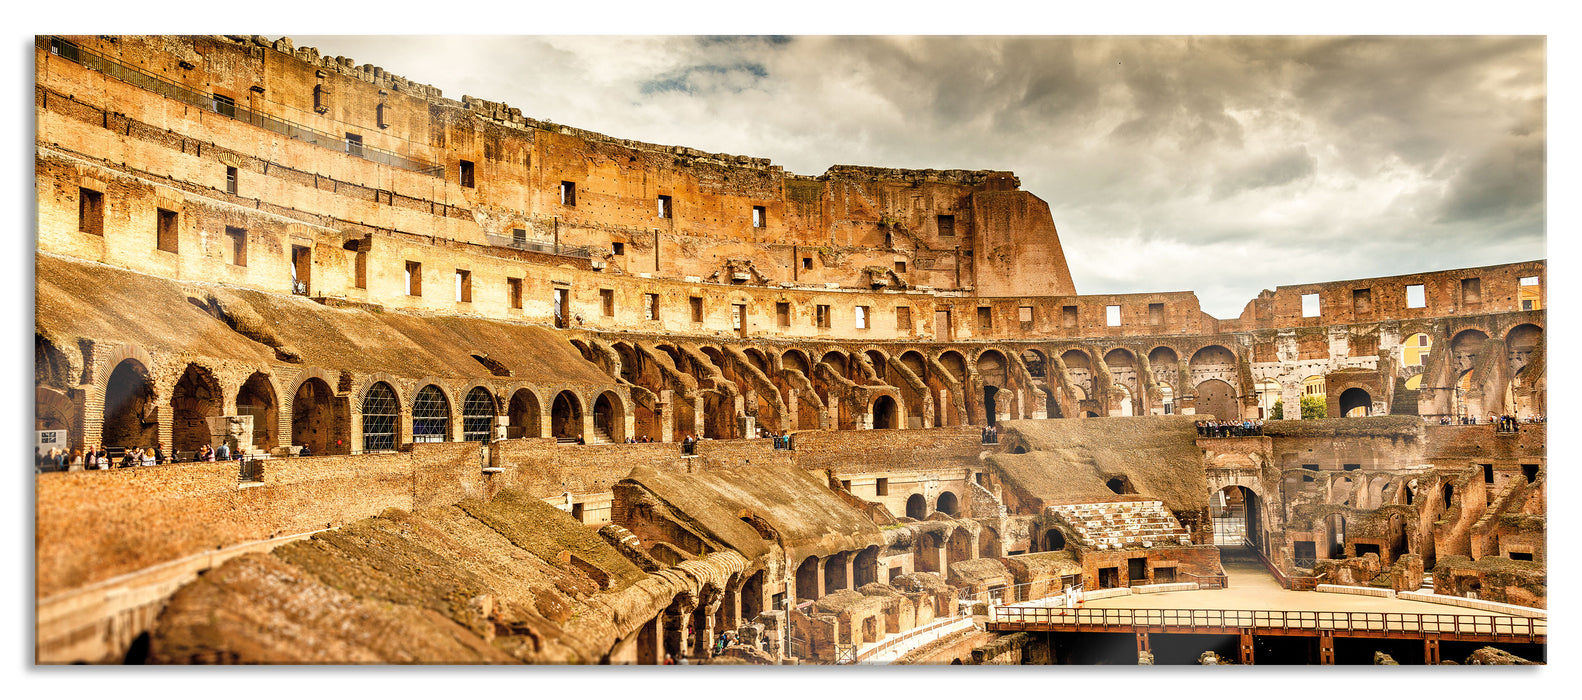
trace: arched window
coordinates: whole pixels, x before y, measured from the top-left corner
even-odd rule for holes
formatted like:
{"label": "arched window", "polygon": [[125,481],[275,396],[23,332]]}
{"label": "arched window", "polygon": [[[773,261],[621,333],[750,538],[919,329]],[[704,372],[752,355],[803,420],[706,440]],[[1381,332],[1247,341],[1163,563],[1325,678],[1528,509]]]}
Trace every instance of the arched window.
{"label": "arched window", "polygon": [[463,414],[463,441],[488,442],[495,416],[494,399],[488,390],[482,387],[475,387],[465,396]]}
{"label": "arched window", "polygon": [[377,382],[366,392],[362,405],[362,416],[363,448],[365,452],[395,449],[396,430],[398,422],[399,411],[394,391],[385,382]]}
{"label": "arched window", "polygon": [[435,385],[426,385],[416,395],[413,406],[413,442],[445,442],[447,433],[449,412],[448,402],[442,392]]}

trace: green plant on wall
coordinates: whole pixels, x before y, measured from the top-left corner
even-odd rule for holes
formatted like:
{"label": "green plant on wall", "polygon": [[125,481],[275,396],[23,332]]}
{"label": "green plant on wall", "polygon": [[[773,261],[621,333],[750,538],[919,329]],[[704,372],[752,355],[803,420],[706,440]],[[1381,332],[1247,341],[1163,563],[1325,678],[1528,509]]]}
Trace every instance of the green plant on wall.
{"label": "green plant on wall", "polygon": [[1269,413],[1269,420],[1281,420],[1284,418],[1283,413],[1283,402],[1276,401]]}

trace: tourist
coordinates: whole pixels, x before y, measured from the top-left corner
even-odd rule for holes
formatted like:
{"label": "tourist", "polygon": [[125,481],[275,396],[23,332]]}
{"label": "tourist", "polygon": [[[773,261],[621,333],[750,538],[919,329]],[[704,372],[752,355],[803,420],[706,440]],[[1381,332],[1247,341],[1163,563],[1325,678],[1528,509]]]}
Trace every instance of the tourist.
{"label": "tourist", "polygon": [[230,461],[231,454],[230,449],[227,443],[223,442],[215,448],[213,461],[217,461],[221,462]]}
{"label": "tourist", "polygon": [[662,665],[674,665],[675,661],[671,655],[667,653],[664,658]]}
{"label": "tourist", "polygon": [[208,443],[204,443],[194,457],[194,462],[211,462],[215,461],[213,451]]}
{"label": "tourist", "polygon": [[141,461],[141,466],[155,466],[157,462],[155,450],[142,451],[140,448],[139,453]]}
{"label": "tourist", "polygon": [[298,453],[298,456],[312,456],[312,452],[307,445],[302,445]]}
{"label": "tourist", "polygon": [[161,442],[156,445],[152,454],[155,464],[163,465],[167,463],[163,448],[163,443]]}

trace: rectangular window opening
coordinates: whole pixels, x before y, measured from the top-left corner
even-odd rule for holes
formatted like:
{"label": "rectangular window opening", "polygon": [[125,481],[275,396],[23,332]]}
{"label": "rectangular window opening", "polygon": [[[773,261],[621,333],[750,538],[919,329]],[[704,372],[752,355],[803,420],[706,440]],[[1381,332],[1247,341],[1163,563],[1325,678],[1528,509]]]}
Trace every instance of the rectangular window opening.
{"label": "rectangular window opening", "polygon": [[802,269],[807,270],[812,270],[812,257],[805,257],[801,259]]}
{"label": "rectangular window opening", "polygon": [[236,118],[236,105],[234,99],[230,97],[217,94],[213,94],[214,111],[231,118]]}
{"label": "rectangular window opening", "polygon": [[830,328],[830,307],[827,305],[816,305],[816,324],[818,328]]}
{"label": "rectangular window opening", "polygon": [[520,278],[508,278],[507,281],[508,302],[511,309],[522,309],[523,287],[523,280]]}
{"label": "rectangular window opening", "polygon": [[354,254],[354,269],[353,273],[354,281],[354,288],[361,289],[366,289],[367,285],[367,253],[362,250],[357,250]]}
{"label": "rectangular window opening", "polygon": [[993,326],[993,320],[992,307],[981,306],[977,308],[977,319],[979,330],[986,331],[992,330]]}
{"label": "rectangular window opening", "polygon": [[231,244],[231,263],[244,268],[247,264],[247,231],[241,228],[231,227],[226,227],[226,232]]}
{"label": "rectangular window opening", "polygon": [[1406,300],[1407,308],[1426,308],[1426,299],[1425,286],[1420,284],[1406,286]]}
{"label": "rectangular window opening", "polygon": [[1490,484],[1494,483],[1495,479],[1494,464],[1482,464],[1481,466],[1483,471],[1484,481],[1485,483]]}
{"label": "rectangular window opening", "polygon": [[1150,303],[1148,307],[1149,321],[1149,325],[1162,325],[1164,322],[1164,303]]}
{"label": "rectangular window opening", "polygon": [[312,263],[311,248],[306,246],[291,246],[291,270],[293,286],[293,293],[306,296],[310,293]]}
{"label": "rectangular window opening", "polygon": [[855,328],[860,329],[868,329],[868,312],[870,307],[864,306],[854,306]]}
{"label": "rectangular window opening", "polygon": [[177,212],[161,209],[157,209],[157,250],[175,253],[179,251],[179,218]]}
{"label": "rectangular window opening", "polygon": [[898,273],[905,273],[907,270],[907,265],[906,261],[895,261],[894,266],[894,271]]}
{"label": "rectangular window opening", "polygon": [[1319,294],[1315,293],[1301,295],[1302,317],[1307,318],[1319,317],[1321,315]]}
{"label": "rectangular window opening", "polygon": [[469,188],[475,187],[475,166],[473,162],[466,160],[459,160],[459,182],[461,186]]}
{"label": "rectangular window opening", "polygon": [[904,306],[899,306],[895,308],[896,316],[897,333],[908,334],[912,333],[913,329],[911,311],[910,307]]}
{"label": "rectangular window opening", "polygon": [[227,167],[226,190],[228,194],[234,195],[238,194],[239,187],[238,184],[238,169],[235,167]]}
{"label": "rectangular window opening", "polygon": [[877,478],[875,485],[875,492],[877,496],[888,496],[888,478]]}
{"label": "rectangular window opening", "polygon": [[624,242],[612,242],[612,254],[618,256],[624,256]]}
{"label": "rectangular window opening", "polygon": [[351,133],[345,133],[345,146],[347,154],[357,157],[364,157],[363,142],[363,138],[359,135]]}
{"label": "rectangular window opening", "polygon": [[456,302],[472,302],[472,295],[471,274],[469,270],[456,269],[455,274],[456,296]]}
{"label": "rectangular window opening", "polygon": [[1462,300],[1465,305],[1474,305],[1481,304],[1481,282],[1480,278],[1470,278],[1461,280]]}
{"label": "rectangular window opening", "polygon": [[746,332],[747,308],[745,304],[732,304],[732,316],[733,330],[737,331],[745,336]]}
{"label": "rectangular window opening", "polygon": [[659,195],[657,198],[657,217],[663,219],[668,219],[672,217],[672,197],[667,195]]}
{"label": "rectangular window opening", "polygon": [[513,245],[524,246],[526,242],[526,231],[522,228],[512,228],[512,241]]}
{"label": "rectangular window opening", "polygon": [[1067,328],[1075,328],[1078,324],[1078,306],[1062,306],[1062,327]]}
{"label": "rectangular window opening", "polygon": [[1030,306],[1020,306],[1018,309],[1018,319],[1024,329],[1030,329],[1034,321],[1034,307]]}
{"label": "rectangular window opening", "polygon": [[576,183],[568,181],[562,181],[560,187],[560,203],[564,206],[571,207],[576,205]]}
{"label": "rectangular window opening", "polygon": [[1508,557],[1514,561],[1534,561],[1534,554],[1531,552],[1521,552],[1511,551]]}
{"label": "rectangular window opening", "polygon": [[752,206],[752,226],[755,228],[762,228],[766,227],[766,208],[763,206]]}
{"label": "rectangular window opening", "polygon": [[790,326],[790,302],[776,302],[776,322],[778,327],[784,328]]}
{"label": "rectangular window opening", "polygon": [[955,229],[955,217],[952,215],[939,215],[937,218],[937,225],[938,237],[945,238],[952,238],[956,236]]}
{"label": "rectangular window opening", "polygon": [[645,320],[660,320],[659,295],[652,293],[643,295],[644,302]]}
{"label": "rectangular window opening", "polygon": [[604,317],[613,317],[615,314],[615,302],[613,289],[600,289],[599,293],[601,305],[601,312]]}
{"label": "rectangular window opening", "polygon": [[103,236],[103,193],[81,187],[79,202],[79,230],[93,235]]}
{"label": "rectangular window opening", "polygon": [[692,320],[693,323],[702,323],[704,319],[703,299],[700,297],[690,297],[689,302]]}
{"label": "rectangular window opening", "polygon": [[1372,310],[1371,289],[1365,288],[1363,289],[1354,289],[1352,294],[1353,310],[1355,314],[1362,315],[1370,313]]}
{"label": "rectangular window opening", "polygon": [[1118,305],[1106,305],[1106,325],[1109,327],[1117,327],[1121,325],[1121,307]]}
{"label": "rectangular window opening", "polygon": [[422,290],[421,263],[413,261],[407,261],[405,265],[405,279],[406,293],[410,296],[421,296]]}

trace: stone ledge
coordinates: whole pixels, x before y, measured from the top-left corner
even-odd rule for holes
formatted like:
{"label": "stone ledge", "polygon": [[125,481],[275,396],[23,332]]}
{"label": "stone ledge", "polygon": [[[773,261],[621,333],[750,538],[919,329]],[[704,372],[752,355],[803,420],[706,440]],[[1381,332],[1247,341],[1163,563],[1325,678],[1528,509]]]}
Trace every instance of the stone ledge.
{"label": "stone ledge", "polygon": [[1406,591],[1397,594],[1398,598],[1415,601],[1470,608],[1522,617],[1547,619],[1547,610],[1490,601],[1486,601],[1435,594],[1428,594]]}
{"label": "stone ledge", "polygon": [[1326,584],[1320,584],[1316,586],[1316,592],[1327,593],[1359,595],[1387,598],[1396,598],[1394,590],[1389,589]]}

